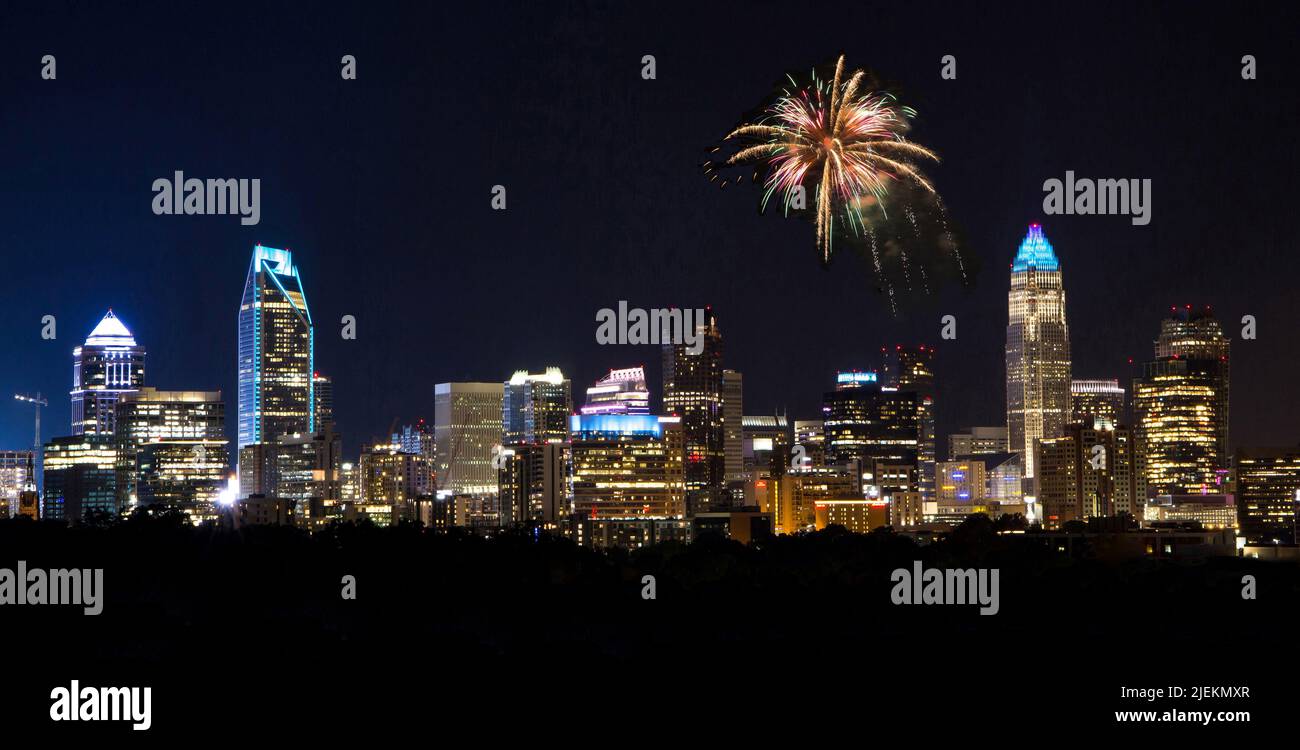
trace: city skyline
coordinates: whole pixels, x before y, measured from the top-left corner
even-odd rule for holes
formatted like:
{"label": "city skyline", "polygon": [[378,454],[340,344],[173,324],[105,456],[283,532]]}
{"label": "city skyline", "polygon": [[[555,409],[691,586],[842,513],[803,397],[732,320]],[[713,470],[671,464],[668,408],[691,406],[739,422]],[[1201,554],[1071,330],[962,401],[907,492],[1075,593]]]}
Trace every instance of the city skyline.
{"label": "city skyline", "polygon": [[[1276,122],[1293,116],[1296,103],[1275,71],[1288,52],[1261,38],[1259,80],[1241,81],[1239,38],[1255,21],[1214,21],[1224,39],[1185,40],[1162,33],[1154,18],[1106,11],[1063,29],[1032,4],[989,25],[981,44],[964,55],[952,35],[915,42],[885,36],[866,51],[851,35],[795,40],[775,58],[733,41],[702,38],[637,9],[618,12],[649,36],[607,31],[604,46],[583,42],[583,21],[570,27],[538,11],[521,10],[505,21],[509,29],[542,29],[571,46],[568,59],[590,75],[575,82],[524,33],[511,63],[487,59],[484,77],[511,82],[488,105],[468,82],[441,75],[480,35],[454,24],[428,60],[356,44],[351,32],[332,22],[291,56],[270,31],[288,18],[276,8],[255,31],[220,19],[201,36],[226,54],[197,57],[186,71],[154,70],[150,91],[166,102],[135,110],[130,98],[75,95],[143,74],[167,47],[132,27],[138,11],[101,19],[128,41],[111,45],[82,29],[62,31],[65,44],[85,51],[61,61],[58,90],[14,75],[30,116],[5,124],[6,141],[26,146],[9,161],[3,217],[18,255],[4,289],[13,311],[0,322],[0,334],[21,366],[0,376],[6,392],[62,394],[69,389],[67,355],[111,306],[150,351],[149,380],[158,387],[221,390],[234,408],[237,379],[218,364],[234,357],[230,300],[256,243],[294,249],[318,323],[317,369],[334,378],[349,452],[392,421],[427,417],[431,382],[502,380],[516,368],[554,364],[582,384],[614,368],[646,364],[649,383],[660,382],[653,349],[612,352],[591,340],[593,312],[625,298],[635,305],[712,306],[719,314],[752,411],[815,415],[821,392],[803,385],[804,374],[867,366],[881,344],[935,344],[937,368],[979,383],[1002,379],[1006,254],[1032,222],[1044,224],[1069,275],[1072,355],[1077,376],[1132,380],[1127,361],[1143,362],[1162,312],[1172,305],[1211,305],[1234,341],[1247,313],[1259,320],[1259,339],[1237,344],[1231,439],[1263,444],[1291,444],[1292,394],[1277,387],[1300,369],[1300,331],[1289,325],[1286,280],[1300,270],[1281,223],[1294,156]],[[694,168],[709,144],[783,71],[832,60],[839,51],[903,84],[919,113],[913,132],[945,159],[929,171],[980,270],[971,289],[943,288],[892,316],[872,285],[869,264],[845,251],[822,271],[803,223],[756,216],[749,201],[724,199]],[[193,175],[262,177],[261,224],[247,227],[230,217],[153,216],[149,182],[180,168]],[[1069,171],[1152,178],[1155,206],[1150,225],[1133,227],[1125,217],[1042,215],[1042,182]],[[440,107],[400,81],[437,80],[474,115],[442,126],[491,157],[404,151],[397,144],[418,143]],[[1000,403],[950,382],[935,408],[938,433],[999,421]],[[1248,182],[1221,165],[1194,167],[1179,154],[1203,152],[1260,107],[1273,107],[1233,149],[1234,161],[1259,165]],[[416,29],[442,22],[419,12],[405,25],[370,16],[352,27],[400,47],[426,47]],[[1174,60],[1200,59],[1224,106],[1207,112],[1194,104],[1201,89],[1169,74]],[[30,445],[30,408],[12,403],[0,413],[0,446]],[[348,46],[362,63],[357,81],[301,75],[307,60],[333,67]],[[1101,32],[1133,58],[1080,61],[1068,51]],[[1019,106],[990,108],[986,102],[1010,77],[1027,92]],[[548,324],[544,335],[518,336],[516,299]],[[798,365],[774,360],[768,353],[773,341],[799,342]],[[986,26],[975,10],[955,9],[947,28]],[[961,62],[956,80],[941,80],[939,59],[951,51]],[[642,81],[638,63],[645,53],[657,54],[659,79]],[[208,97],[247,101],[244,112],[212,112]],[[356,341],[338,338],[339,319],[351,313],[358,321]],[[958,319],[956,342],[937,340],[942,315]],[[15,41],[15,59],[44,54],[34,38]],[[556,127],[519,130],[510,125],[543,113]],[[491,211],[491,187],[509,189],[508,210]],[[920,10],[897,8],[889,24],[925,20]],[[615,174],[638,175],[630,191],[608,190]],[[58,319],[58,339],[40,339],[41,318]],[[112,62],[112,75],[81,64],[91,56]],[[590,154],[609,170],[572,170]],[[44,257],[81,272],[54,274]],[[684,74],[710,69],[708,81]]]}

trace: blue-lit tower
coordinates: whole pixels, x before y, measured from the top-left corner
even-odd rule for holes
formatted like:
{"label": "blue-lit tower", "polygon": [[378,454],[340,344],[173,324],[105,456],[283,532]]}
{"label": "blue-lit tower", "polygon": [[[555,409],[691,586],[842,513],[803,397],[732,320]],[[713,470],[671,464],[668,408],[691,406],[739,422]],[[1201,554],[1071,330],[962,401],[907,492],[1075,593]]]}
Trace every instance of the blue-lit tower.
{"label": "blue-lit tower", "polygon": [[313,367],[314,355],[314,328],[298,269],[289,250],[256,245],[254,249],[239,310],[238,384],[238,447],[273,441],[283,434],[315,432]]}
{"label": "blue-lit tower", "polygon": [[1071,416],[1071,357],[1062,274],[1054,249],[1038,224],[1032,224],[1021,243],[1011,267],[1009,299],[1009,320],[1006,343],[1007,420],[1009,450],[1021,454],[1028,491],[1033,493],[1037,444],[1041,439],[1060,437]]}

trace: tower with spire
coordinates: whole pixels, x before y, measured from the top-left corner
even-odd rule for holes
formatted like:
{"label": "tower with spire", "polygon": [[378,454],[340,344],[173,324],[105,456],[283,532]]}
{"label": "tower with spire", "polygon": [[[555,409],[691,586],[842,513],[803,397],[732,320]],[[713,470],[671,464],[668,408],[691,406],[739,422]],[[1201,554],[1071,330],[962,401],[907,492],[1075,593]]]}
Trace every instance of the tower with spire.
{"label": "tower with spire", "polygon": [[115,435],[115,406],[123,394],[136,392],[145,383],[145,348],[138,345],[131,332],[110,309],[91,332],[84,344],[74,349],[73,389],[70,393],[72,404],[72,430],[74,435]]}
{"label": "tower with spire", "polygon": [[1034,492],[1036,452],[1038,440],[1060,436],[1069,420],[1071,403],[1071,356],[1062,273],[1059,260],[1039,224],[1031,224],[1011,265],[1009,300],[1009,319],[1006,342],[1007,421],[1009,450],[1021,454],[1027,492]]}

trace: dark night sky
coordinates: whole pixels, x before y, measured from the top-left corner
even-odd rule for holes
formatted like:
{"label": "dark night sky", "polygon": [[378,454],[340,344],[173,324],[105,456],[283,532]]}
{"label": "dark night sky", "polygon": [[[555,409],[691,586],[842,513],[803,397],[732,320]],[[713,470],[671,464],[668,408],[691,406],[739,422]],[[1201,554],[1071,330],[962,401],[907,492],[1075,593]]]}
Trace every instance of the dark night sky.
{"label": "dark night sky", "polygon": [[[149,351],[147,382],[163,389],[222,389],[234,437],[237,304],[254,242],[294,249],[317,322],[317,369],[335,378],[339,417],[350,450],[397,419],[431,418],[434,382],[506,379],[515,368],[560,365],[581,390],[608,368],[646,362],[658,397],[658,350],[598,346],[595,311],[624,299],[640,307],[713,305],[725,336],[727,366],[744,371],[748,414],[786,407],[794,417],[813,417],[837,367],[873,367],[880,345],[939,342],[939,431],[1003,421],[1007,265],[1029,221],[1042,221],[1064,267],[1076,377],[1132,377],[1128,359],[1147,357],[1161,316],[1173,304],[1212,304],[1233,339],[1232,442],[1296,443],[1300,352],[1291,284],[1300,268],[1293,238],[1297,119],[1295,6],[1085,5],[963,3],[951,9],[923,3],[734,3],[729,11],[651,3],[478,3],[381,8],[376,3],[243,9],[232,3],[106,6],[67,2],[0,14],[0,250],[3,254],[0,447],[23,448],[31,441],[31,413],[8,394],[39,390],[52,395],[44,436],[68,433],[71,351],[111,305]],[[983,270],[972,289],[951,288],[893,320],[871,284],[865,262],[848,254],[822,269],[807,224],[757,215],[755,192],[719,191],[698,173],[704,153],[789,70],[806,71],[840,53],[894,81],[920,114],[911,136],[945,158],[931,173]],[[1043,217],[1042,182],[1069,169],[1081,176],[1153,179],[1153,223],[1135,228],[1126,217]],[[262,223],[244,228],[235,217],[153,216],[151,182],[178,169],[194,177],[261,177]],[[1249,312],[1259,319],[1259,340],[1241,342],[1239,318]],[[358,316],[359,340],[341,341],[338,322],[344,313]],[[58,81],[41,81],[39,60],[46,52],[58,56]],[[957,315],[958,340],[938,342],[939,318]],[[1259,60],[1259,79],[1241,81],[1239,59],[1249,52]],[[358,81],[339,79],[341,55],[357,55]],[[507,212],[488,208],[494,183],[510,191]],[[658,80],[640,80],[641,55],[657,56]],[[957,56],[958,80],[941,81],[939,59]],[[57,315],[58,340],[38,336],[44,314]]]}

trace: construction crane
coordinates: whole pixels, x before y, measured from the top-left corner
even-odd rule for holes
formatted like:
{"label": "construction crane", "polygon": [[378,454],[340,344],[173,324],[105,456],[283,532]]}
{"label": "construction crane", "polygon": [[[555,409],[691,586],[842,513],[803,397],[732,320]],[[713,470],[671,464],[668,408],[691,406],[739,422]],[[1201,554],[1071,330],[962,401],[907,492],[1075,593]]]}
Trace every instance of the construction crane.
{"label": "construction crane", "polygon": [[34,396],[25,394],[15,394],[14,399],[33,404],[35,408],[35,429],[34,448],[38,450],[41,448],[40,437],[40,424],[41,406],[48,406],[48,400],[42,397],[41,393],[37,392]]}
{"label": "construction crane", "polygon": [[[41,393],[37,392],[34,396],[25,394],[14,394],[14,398],[19,401],[33,404],[35,412],[35,421],[34,454],[39,465],[41,455],[40,420],[42,406],[48,406],[48,400],[42,397]],[[32,481],[36,481],[35,474]]]}

